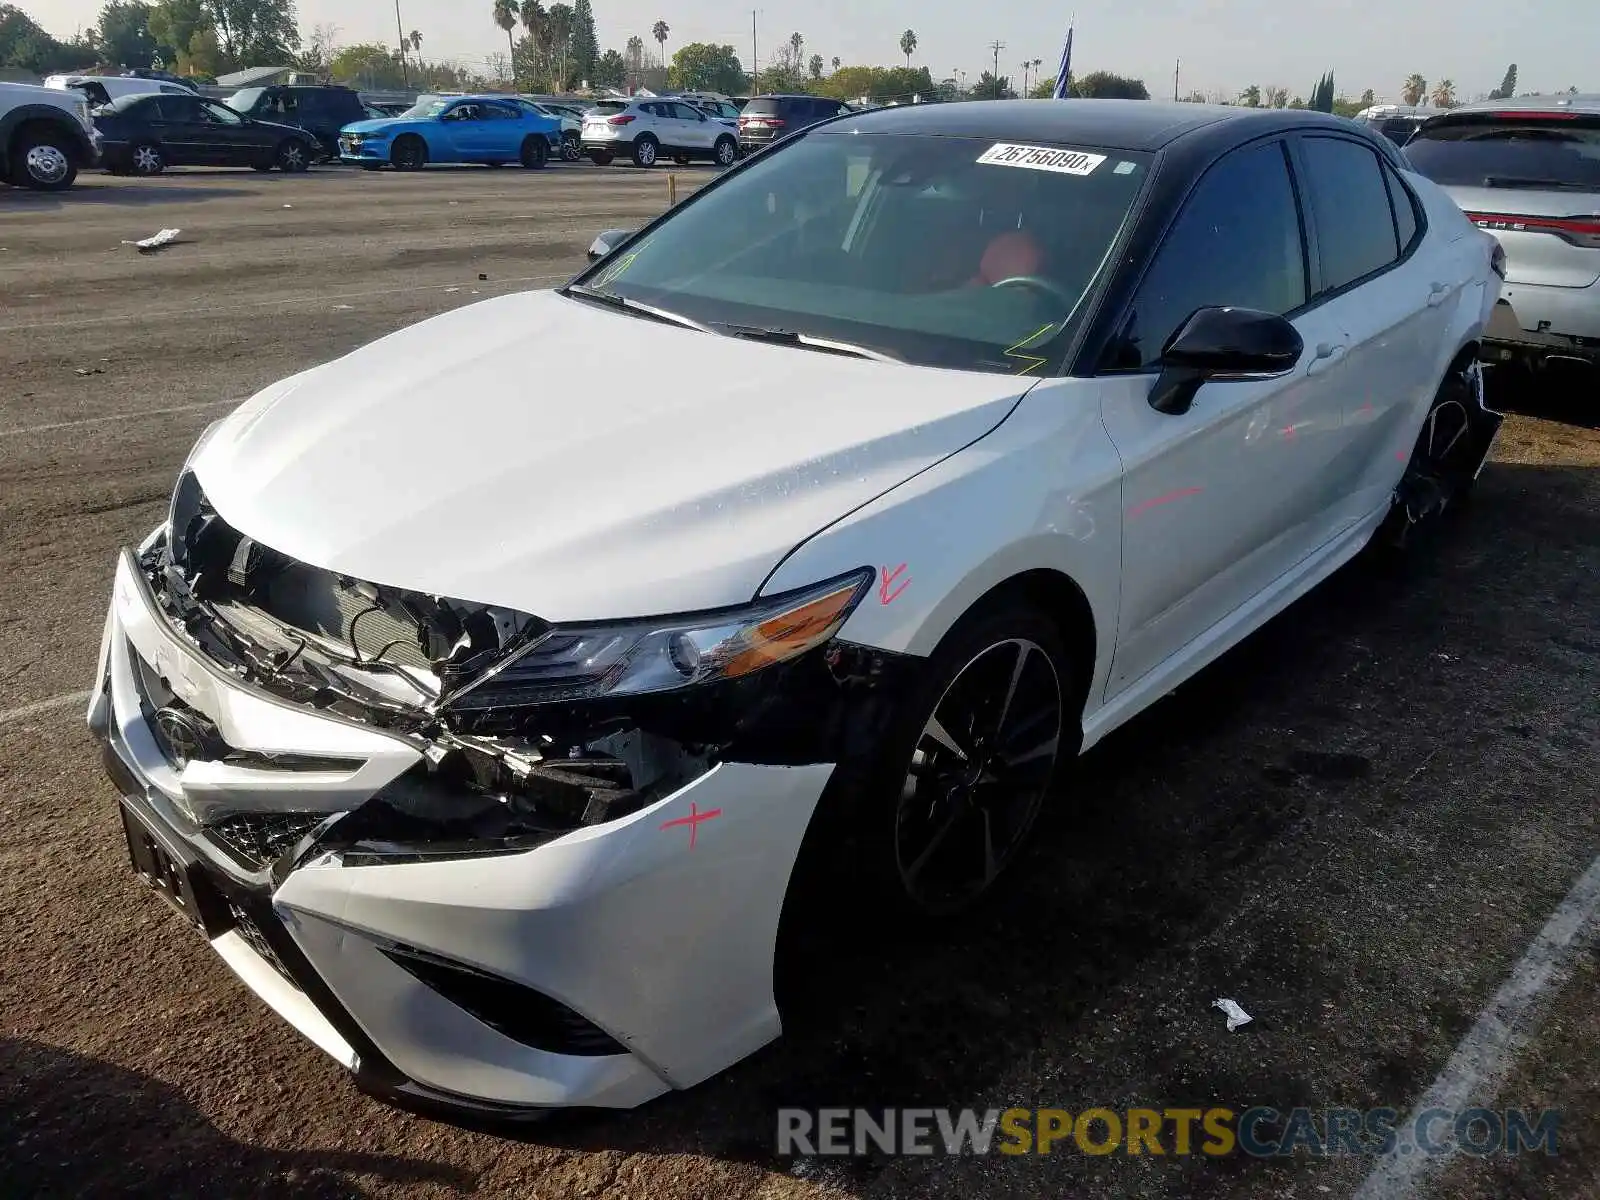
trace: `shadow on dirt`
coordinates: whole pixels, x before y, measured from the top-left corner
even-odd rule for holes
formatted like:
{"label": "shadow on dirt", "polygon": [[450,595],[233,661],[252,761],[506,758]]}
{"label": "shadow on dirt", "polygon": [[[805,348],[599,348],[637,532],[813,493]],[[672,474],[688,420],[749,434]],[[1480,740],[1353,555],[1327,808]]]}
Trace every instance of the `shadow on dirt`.
{"label": "shadow on dirt", "polygon": [[191,203],[228,197],[244,198],[258,194],[253,189],[211,187],[196,183],[178,186],[150,181],[137,181],[121,187],[102,177],[80,175],[79,180],[66,192],[54,193],[34,192],[12,189],[1,193],[0,214],[11,207],[11,211],[46,209],[58,211],[87,206],[150,207],[168,204]]}
{"label": "shadow on dirt", "polygon": [[411,1159],[355,1153],[275,1151],[246,1145],[217,1130],[172,1086],[124,1068],[33,1041],[0,1038],[0,1192],[12,1196],[158,1196],[172,1200],[181,1197],[349,1197],[367,1194],[349,1178],[359,1175],[390,1183],[430,1184],[463,1193],[473,1191],[474,1177],[463,1169]]}
{"label": "shadow on dirt", "polygon": [[1495,367],[1488,371],[1486,392],[1490,404],[1499,409],[1591,429],[1600,428],[1600,368],[1591,369],[1573,364],[1552,364],[1537,374],[1517,367]]}

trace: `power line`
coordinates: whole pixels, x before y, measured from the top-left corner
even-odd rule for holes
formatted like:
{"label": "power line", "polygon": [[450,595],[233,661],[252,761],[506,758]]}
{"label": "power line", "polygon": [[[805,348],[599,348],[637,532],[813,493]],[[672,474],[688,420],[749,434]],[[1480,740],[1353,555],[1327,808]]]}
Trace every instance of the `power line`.
{"label": "power line", "polygon": [[994,96],[997,101],[1000,97],[1000,83],[998,73],[998,62],[1000,53],[1007,47],[1003,41],[996,40],[989,45],[993,58],[993,66],[992,75]]}

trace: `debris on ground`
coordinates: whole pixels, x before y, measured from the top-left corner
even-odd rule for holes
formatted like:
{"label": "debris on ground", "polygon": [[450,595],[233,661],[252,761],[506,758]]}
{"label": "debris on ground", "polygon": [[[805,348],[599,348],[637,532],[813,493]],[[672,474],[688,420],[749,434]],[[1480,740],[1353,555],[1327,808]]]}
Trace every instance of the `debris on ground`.
{"label": "debris on ground", "polygon": [[487,281],[489,275],[479,272],[478,277],[479,281]]}
{"label": "debris on ground", "polygon": [[177,228],[166,228],[149,237],[138,241],[124,240],[122,245],[134,245],[144,254],[170,244],[175,240],[181,231]]}
{"label": "debris on ground", "polygon": [[1233,999],[1219,998],[1213,1002],[1212,1007],[1222,1010],[1225,1014],[1227,1030],[1231,1032],[1250,1022],[1253,1018],[1240,1007]]}
{"label": "debris on ground", "polygon": [[105,373],[103,368],[99,367],[87,368],[83,367],[75,368],[75,374],[79,376],[87,376],[101,374]]}

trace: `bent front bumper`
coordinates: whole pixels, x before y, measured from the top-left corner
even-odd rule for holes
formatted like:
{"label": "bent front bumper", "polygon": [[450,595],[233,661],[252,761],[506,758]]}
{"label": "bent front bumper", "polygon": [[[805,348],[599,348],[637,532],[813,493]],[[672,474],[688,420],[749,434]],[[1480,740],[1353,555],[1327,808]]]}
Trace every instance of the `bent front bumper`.
{"label": "bent front bumper", "polygon": [[[122,553],[87,719],[104,742],[107,770],[120,791],[133,866],[182,910],[251,990],[376,1094],[422,1104],[504,1114],[551,1106],[631,1107],[673,1088],[689,1087],[755,1050],[781,1032],[772,986],[777,924],[795,855],[833,767],[721,764],[661,800],[609,823],[580,828],[530,850],[451,859],[345,866],[337,853],[317,850],[315,830],[418,759],[421,750],[408,740],[257,692],[200,654],[164,615],[130,552]],[[151,672],[181,700],[211,719],[238,750],[349,760],[344,773],[195,762],[175,766],[152,726]],[[288,821],[271,862],[248,862],[218,814],[243,813],[261,838]]]}

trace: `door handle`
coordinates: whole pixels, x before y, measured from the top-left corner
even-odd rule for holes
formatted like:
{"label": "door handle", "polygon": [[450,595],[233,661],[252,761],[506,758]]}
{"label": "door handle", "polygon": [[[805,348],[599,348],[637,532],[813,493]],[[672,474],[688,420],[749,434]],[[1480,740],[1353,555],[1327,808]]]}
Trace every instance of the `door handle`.
{"label": "door handle", "polygon": [[1340,358],[1347,348],[1347,342],[1326,342],[1318,344],[1306,372],[1307,376],[1318,374],[1334,364]]}
{"label": "door handle", "polygon": [[1451,289],[1449,283],[1435,282],[1431,286],[1427,302],[1430,307],[1438,306],[1449,296]]}

